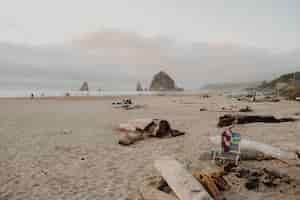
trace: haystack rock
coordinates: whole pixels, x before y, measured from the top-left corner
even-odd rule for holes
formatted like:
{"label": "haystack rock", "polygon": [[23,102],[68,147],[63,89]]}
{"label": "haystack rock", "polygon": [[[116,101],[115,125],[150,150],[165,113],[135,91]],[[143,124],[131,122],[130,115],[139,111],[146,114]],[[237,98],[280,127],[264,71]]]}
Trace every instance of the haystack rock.
{"label": "haystack rock", "polygon": [[80,89],[80,91],[88,91],[89,90],[88,83],[85,81],[82,85]]}
{"label": "haystack rock", "polygon": [[177,87],[174,80],[165,72],[163,71],[158,72],[160,73],[155,74],[151,83],[149,90],[152,91],[173,91],[175,90],[178,91],[183,89],[177,88]]}

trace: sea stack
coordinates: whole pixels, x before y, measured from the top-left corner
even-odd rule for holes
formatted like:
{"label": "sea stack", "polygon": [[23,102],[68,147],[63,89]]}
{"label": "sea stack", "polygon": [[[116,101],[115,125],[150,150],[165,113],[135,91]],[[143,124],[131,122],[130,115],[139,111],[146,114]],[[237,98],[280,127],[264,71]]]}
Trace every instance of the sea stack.
{"label": "sea stack", "polygon": [[82,87],[81,85],[80,91],[89,91],[88,83],[86,81],[84,83],[83,81]]}
{"label": "sea stack", "polygon": [[152,80],[149,90],[152,91],[180,91],[183,89],[178,88],[175,83],[175,82],[166,72],[162,71],[158,72],[160,73],[155,74]]}
{"label": "sea stack", "polygon": [[140,81],[138,81],[136,87],[136,91],[143,91],[143,88]]}

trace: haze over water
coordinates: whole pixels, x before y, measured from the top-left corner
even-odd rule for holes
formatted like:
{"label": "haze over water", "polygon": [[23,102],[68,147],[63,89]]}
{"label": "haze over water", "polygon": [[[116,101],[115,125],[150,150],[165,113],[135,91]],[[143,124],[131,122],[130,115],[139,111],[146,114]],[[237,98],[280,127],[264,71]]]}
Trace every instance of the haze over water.
{"label": "haze over water", "polygon": [[30,0],[22,2],[13,0],[1,5],[0,13],[0,94],[26,91],[58,91],[77,90],[83,81],[87,81],[93,90],[102,89],[106,91],[133,91],[137,81],[141,81],[144,87],[148,87],[154,74],[161,70],[165,71],[173,77],[178,85],[188,90],[196,90],[210,83],[260,81],[269,80],[284,73],[300,70],[300,58],[299,41],[300,29],[299,2],[295,0],[281,1],[206,1],[202,0],[178,1],[106,1],[72,2],[72,6],[67,0],[45,2]]}

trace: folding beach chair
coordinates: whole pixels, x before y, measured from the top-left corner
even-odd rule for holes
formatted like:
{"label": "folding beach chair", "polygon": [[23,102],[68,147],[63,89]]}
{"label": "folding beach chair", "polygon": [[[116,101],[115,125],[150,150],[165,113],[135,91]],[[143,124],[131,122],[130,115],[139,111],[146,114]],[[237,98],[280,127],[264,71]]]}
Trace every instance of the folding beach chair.
{"label": "folding beach chair", "polygon": [[230,130],[232,129],[227,129],[222,133],[221,140],[221,151],[212,151],[213,161],[218,164],[224,164],[227,162],[234,162],[237,166],[240,159],[240,146],[241,136],[239,133],[235,133]]}

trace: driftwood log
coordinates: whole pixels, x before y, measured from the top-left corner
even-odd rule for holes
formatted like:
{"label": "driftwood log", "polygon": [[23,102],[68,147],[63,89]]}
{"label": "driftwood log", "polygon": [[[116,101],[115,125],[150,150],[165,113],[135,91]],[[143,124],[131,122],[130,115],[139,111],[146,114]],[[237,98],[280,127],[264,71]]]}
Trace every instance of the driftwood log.
{"label": "driftwood log", "polygon": [[222,191],[230,190],[230,186],[227,182],[223,177],[225,175],[224,170],[224,168],[220,167],[219,167],[211,162],[199,161],[195,163],[197,167],[194,169],[192,171],[193,176],[200,182],[214,199],[224,199],[223,196]]}
{"label": "driftwood log", "polygon": [[180,200],[211,200],[213,199],[210,194],[206,191],[205,187],[200,183],[177,161],[171,158],[166,157],[155,161],[155,167],[161,174],[164,179],[168,184],[173,191]]}
{"label": "driftwood log", "polygon": [[[246,151],[255,151],[263,153],[264,156],[268,156],[281,160],[297,160],[298,158],[297,154],[293,152],[290,152],[282,150],[278,148],[273,147],[273,146],[258,142],[244,139],[242,139],[240,144],[241,152]],[[209,138],[212,143],[216,145],[220,145],[221,143],[221,137],[219,136],[215,136]]]}
{"label": "driftwood log", "polygon": [[[271,156],[266,155],[263,153],[253,149],[242,149],[241,152],[240,159],[245,161],[254,160],[260,161],[265,160],[270,160],[274,158]],[[205,152],[201,152],[199,158],[201,160],[212,160],[213,157],[211,152],[207,151],[203,151]]]}
{"label": "driftwood log", "polygon": [[252,115],[235,115],[227,114],[220,117],[219,118],[218,127],[222,127],[229,126],[233,124],[240,124],[255,123],[259,122],[268,123],[274,123],[289,122],[296,121],[296,119],[292,118],[275,118],[274,116],[270,116]]}
{"label": "driftwood log", "polygon": [[165,137],[174,137],[182,135],[186,134],[185,133],[177,130],[176,129],[172,129],[170,124],[167,120],[153,119],[139,119],[135,120],[132,120],[126,123],[120,125],[118,129],[120,131],[119,144],[124,145],[130,145],[136,142],[137,141],[142,140],[148,137],[156,137],[160,138]]}

